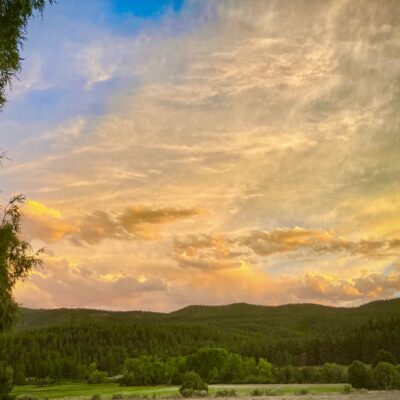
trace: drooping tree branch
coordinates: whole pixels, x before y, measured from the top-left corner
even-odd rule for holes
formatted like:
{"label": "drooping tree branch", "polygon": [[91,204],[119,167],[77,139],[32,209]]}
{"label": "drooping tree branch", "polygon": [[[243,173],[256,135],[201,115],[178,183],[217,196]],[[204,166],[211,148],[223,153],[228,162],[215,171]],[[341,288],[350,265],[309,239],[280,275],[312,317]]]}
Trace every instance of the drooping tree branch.
{"label": "drooping tree branch", "polygon": [[[0,111],[6,103],[6,88],[11,86],[12,80],[21,71],[21,63],[22,59],[20,55],[20,51],[26,38],[28,20],[36,12],[43,13],[46,4],[46,0],[0,0]],[[53,0],[48,0],[49,5],[55,2]]]}

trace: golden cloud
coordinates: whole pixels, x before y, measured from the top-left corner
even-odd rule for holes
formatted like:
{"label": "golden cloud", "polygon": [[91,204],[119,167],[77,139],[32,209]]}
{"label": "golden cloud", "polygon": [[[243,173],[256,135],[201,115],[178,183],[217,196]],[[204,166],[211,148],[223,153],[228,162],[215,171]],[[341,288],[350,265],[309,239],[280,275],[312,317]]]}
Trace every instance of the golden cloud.
{"label": "golden cloud", "polygon": [[105,278],[97,268],[75,266],[68,259],[54,256],[45,256],[45,269],[34,273],[27,284],[21,284],[17,291],[19,299],[26,299],[26,303],[31,304],[27,298],[33,288],[36,296],[48,307],[116,307],[123,308],[125,304],[133,305],[141,295],[148,293],[161,292],[167,291],[167,284],[160,279],[152,278],[144,280],[129,276],[117,276]]}
{"label": "golden cloud", "polygon": [[157,208],[141,205],[127,207],[122,213],[108,213],[104,211],[96,210],[89,214],[67,219],[63,218],[60,211],[46,206],[36,201],[30,200],[25,207],[25,214],[24,231],[27,236],[47,242],[52,242],[67,238],[71,240],[76,244],[86,243],[91,244],[96,244],[105,239],[130,240],[134,239],[155,240],[160,238],[160,232],[164,226],[170,224],[204,214],[204,210],[196,208],[177,208],[171,207]]}
{"label": "golden cloud", "polygon": [[320,230],[309,230],[302,228],[296,227],[290,229],[288,228],[271,231],[252,231],[237,239],[238,243],[251,249],[257,254],[261,256],[269,256],[274,254],[296,252],[304,252],[311,256],[315,256],[340,252],[362,257],[391,257],[400,255],[400,239],[382,239],[376,240],[370,239],[352,240],[338,236],[332,232]]}
{"label": "golden cloud", "polygon": [[140,205],[138,206],[129,206],[117,219],[126,232],[132,233],[144,239],[149,240],[159,239],[160,235],[160,226],[173,223],[185,219],[204,214],[204,210],[196,208],[186,209],[188,208],[175,208],[171,207],[159,208],[152,208]]}
{"label": "golden cloud", "polygon": [[334,304],[340,302],[365,301],[380,298],[390,298],[396,296],[400,289],[400,271],[392,267],[388,273],[373,273],[365,274],[346,280],[337,279],[335,276],[324,275],[320,273],[308,273],[303,277],[288,283],[289,291],[298,301],[302,300],[313,301],[322,301]]}
{"label": "golden cloud", "polygon": [[222,235],[199,234],[201,235],[189,235],[183,238],[175,238],[174,245],[175,259],[181,267],[188,268],[194,268],[202,270],[213,270],[239,268],[242,264],[245,253],[238,251],[232,247],[235,245]]}
{"label": "golden cloud", "polygon": [[298,250],[302,248],[311,248],[317,245],[330,244],[334,237],[328,232],[317,230],[309,230],[297,227],[290,229],[278,229],[270,232],[264,231],[252,231],[239,239],[239,243],[252,249],[256,253],[263,256],[266,256],[278,253],[284,253]]}
{"label": "golden cloud", "polygon": [[50,242],[55,242],[70,234],[76,233],[79,229],[72,225],[62,217],[62,215],[60,211],[54,208],[50,208],[37,201],[32,200],[28,200],[23,209],[24,217],[24,221],[23,232],[26,237],[33,239],[39,239],[49,243]]}

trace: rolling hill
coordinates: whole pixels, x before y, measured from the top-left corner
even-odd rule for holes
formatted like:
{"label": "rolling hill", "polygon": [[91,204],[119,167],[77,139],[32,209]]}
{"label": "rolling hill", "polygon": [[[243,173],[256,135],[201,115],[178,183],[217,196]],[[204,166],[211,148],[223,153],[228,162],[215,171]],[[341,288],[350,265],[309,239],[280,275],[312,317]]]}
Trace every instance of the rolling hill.
{"label": "rolling hill", "polygon": [[393,317],[400,317],[400,299],[390,299],[371,302],[357,307],[332,307],[314,304],[291,304],[279,306],[264,306],[241,303],[217,306],[192,305],[170,313],[162,313],[138,311],[129,311],[125,312],[84,309],[35,309],[21,308],[17,326],[17,331],[31,330],[60,325],[83,322],[110,323],[185,325],[205,325],[214,327],[272,333],[276,331],[280,335],[284,330],[289,335],[293,335],[296,331],[307,332],[319,332],[327,330],[335,332],[362,324],[372,319],[385,319]]}

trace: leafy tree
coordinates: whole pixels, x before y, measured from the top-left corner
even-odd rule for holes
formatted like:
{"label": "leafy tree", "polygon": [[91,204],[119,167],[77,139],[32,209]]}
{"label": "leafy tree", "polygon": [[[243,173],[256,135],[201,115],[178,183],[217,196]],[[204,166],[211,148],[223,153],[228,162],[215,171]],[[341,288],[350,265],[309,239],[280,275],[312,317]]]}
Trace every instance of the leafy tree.
{"label": "leafy tree", "polygon": [[165,363],[165,373],[166,383],[171,384],[178,385],[176,384],[181,384],[181,375],[185,369],[185,365],[186,361],[185,357],[179,356],[181,357],[176,357],[168,358],[166,362]]}
{"label": "leafy tree", "polygon": [[277,354],[276,358],[276,362],[275,362],[278,367],[283,367],[288,366],[292,364],[292,355],[286,350],[285,349],[282,353],[280,350]]}
{"label": "leafy tree", "polygon": [[121,381],[122,385],[133,386],[167,383],[165,382],[166,378],[165,369],[164,365],[160,365],[156,360],[149,356],[140,356],[140,357],[131,359],[127,359],[124,364],[124,375]]}
{"label": "leafy tree", "polygon": [[346,377],[344,372],[343,371],[344,369],[338,365],[333,363],[325,363],[322,370],[323,378],[324,382],[331,383],[342,383],[346,381],[347,381],[347,377]]}
{"label": "leafy tree", "polygon": [[267,361],[266,359],[262,358],[260,358],[258,362],[258,375],[260,382],[266,383],[270,383],[272,381],[273,375],[273,368],[272,364]]}
{"label": "leafy tree", "polygon": [[104,372],[98,370],[97,368],[97,364],[94,362],[89,365],[88,372],[88,383],[93,384],[103,383],[107,381],[107,374]]}
{"label": "leafy tree", "polygon": [[[11,85],[11,80],[21,69],[21,63],[22,59],[20,55],[20,50],[25,39],[28,20],[36,11],[42,14],[47,0],[1,0],[0,3],[0,110],[2,109],[6,101],[5,93],[6,87]],[[49,0],[50,5],[55,0]]]}
{"label": "leafy tree", "polygon": [[366,365],[360,361],[354,361],[350,366],[348,370],[348,380],[351,385],[356,388],[368,388],[371,383],[371,372],[367,365]]}
{"label": "leafy tree", "polygon": [[373,369],[373,381],[376,388],[380,390],[382,389],[387,390],[393,389],[400,386],[400,375],[398,371],[395,366],[389,363],[385,362],[379,362],[377,366]]}
{"label": "leafy tree", "polygon": [[206,383],[202,379],[199,374],[193,371],[189,371],[184,374],[182,379],[182,383],[179,390],[182,396],[187,397],[195,396],[200,395],[205,392],[206,394],[208,391],[208,387]]}
{"label": "leafy tree", "polygon": [[221,377],[224,382],[239,382],[243,380],[244,376],[244,367],[242,357],[238,354],[230,353],[227,358],[222,372]]}
{"label": "leafy tree", "polygon": [[18,195],[13,197],[3,211],[3,217],[0,223],[0,332],[9,329],[15,321],[17,308],[12,292],[17,280],[24,279],[31,270],[42,263],[40,258],[41,250],[32,254],[30,244],[20,238],[22,213],[20,205],[25,201],[24,195]]}
{"label": "leafy tree", "polygon": [[10,367],[6,367],[2,362],[0,365],[0,400],[7,400],[11,399],[10,393],[13,387],[13,371]]}
{"label": "leafy tree", "polygon": [[276,377],[278,382],[276,383],[297,383],[298,381],[298,370],[294,367],[292,365],[288,365],[279,369],[276,374]]}
{"label": "leafy tree", "polygon": [[396,363],[396,357],[391,352],[381,349],[375,354],[372,364],[374,367],[378,365],[379,362],[383,362],[390,363],[395,365]]}
{"label": "leafy tree", "polygon": [[322,373],[319,368],[315,367],[307,366],[302,368],[301,369],[301,379],[302,383],[317,383],[322,381]]}
{"label": "leafy tree", "polygon": [[224,367],[226,360],[228,356],[228,352],[224,349],[220,348],[201,348],[194,354],[188,357],[187,362],[187,369],[192,370],[196,372],[204,379],[211,381],[215,381],[222,371]]}
{"label": "leafy tree", "polygon": [[22,385],[26,384],[25,368],[24,364],[20,363],[18,363],[14,369],[14,383],[18,385]]}

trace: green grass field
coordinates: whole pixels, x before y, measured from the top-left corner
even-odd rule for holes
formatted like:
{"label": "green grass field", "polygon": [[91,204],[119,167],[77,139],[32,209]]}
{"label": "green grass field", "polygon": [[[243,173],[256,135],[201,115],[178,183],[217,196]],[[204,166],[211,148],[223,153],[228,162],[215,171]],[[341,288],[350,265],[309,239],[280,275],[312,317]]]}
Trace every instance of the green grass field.
{"label": "green grass field", "polygon": [[64,398],[90,397],[96,394],[100,394],[105,399],[110,398],[114,394],[118,394],[129,395],[133,397],[152,396],[153,392],[157,396],[161,396],[178,393],[178,388],[176,387],[151,386],[141,387],[123,387],[116,383],[95,384],[77,383],[63,383],[61,384],[54,384],[42,387],[30,385],[24,386],[18,386],[14,388],[13,393],[18,396],[21,395],[31,395],[38,398],[47,398],[51,399]]}
{"label": "green grass field", "polygon": [[[121,387],[116,383],[95,384],[77,383],[61,383],[42,387],[30,385],[26,386],[18,386],[14,388],[13,394],[18,396],[23,395],[30,395],[41,399],[45,398],[54,399],[90,398],[95,394],[100,394],[104,400],[110,399],[113,394],[121,394],[125,397],[142,397],[146,396],[151,397],[170,397],[178,395],[178,387],[166,386],[125,387]],[[288,394],[297,394],[302,388],[306,388],[309,394],[336,393],[343,393],[344,384],[296,384],[290,385],[209,385],[209,392],[210,396],[214,396],[217,391],[224,389],[234,389],[239,396],[250,396],[253,389],[259,389],[263,391],[268,390],[272,391],[279,395]]]}

